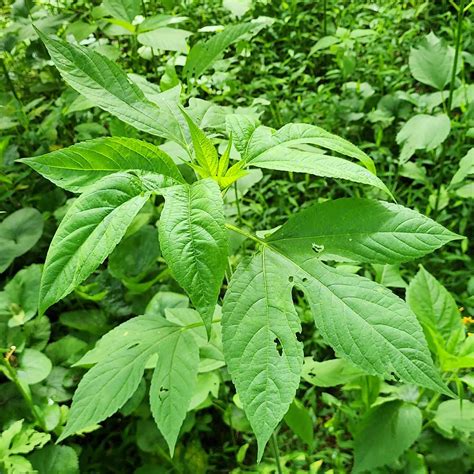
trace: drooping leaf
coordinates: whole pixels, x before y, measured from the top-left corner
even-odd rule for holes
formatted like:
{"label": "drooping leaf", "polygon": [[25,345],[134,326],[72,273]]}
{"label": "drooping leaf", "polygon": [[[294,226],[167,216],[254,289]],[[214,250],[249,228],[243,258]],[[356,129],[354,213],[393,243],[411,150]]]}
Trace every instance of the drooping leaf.
{"label": "drooping leaf", "polygon": [[74,395],[66,426],[60,437],[61,440],[87,427],[100,422],[119,410],[133,394],[137,388],[143,375],[146,364],[162,342],[181,328],[161,318],[154,316],[141,316],[132,319],[115,328],[104,336],[99,342],[96,348],[86,354],[77,364],[97,364],[83,377]]}
{"label": "drooping leaf", "polygon": [[439,344],[450,353],[454,353],[460,343],[464,338],[464,329],[462,324],[461,315],[454,299],[444,286],[421,266],[419,271],[413,280],[411,281],[407,291],[407,301],[413,311],[416,315],[425,330],[425,334],[431,349],[435,353],[437,353],[437,344]]}
{"label": "drooping leaf", "polygon": [[422,414],[418,407],[401,401],[390,401],[377,406],[369,411],[364,417],[355,436],[355,456],[354,473],[367,472],[373,472],[377,468],[392,463],[415,442],[421,432],[422,424]]}
{"label": "drooping leaf", "polygon": [[417,150],[425,150],[429,151],[434,149],[444,142],[449,134],[451,126],[449,117],[444,114],[434,116],[423,114],[418,114],[409,119],[397,134],[396,139],[397,143],[402,146],[400,157],[400,162],[405,163],[412,157]]}
{"label": "drooping leaf", "polygon": [[227,26],[224,30],[216,34],[209,39],[204,41],[200,41],[193,46],[188,54],[186,63],[183,72],[185,75],[197,78],[203,74],[219,57],[230,45],[248,34],[257,34],[265,23],[253,22],[239,24]]}
{"label": "drooping leaf", "polygon": [[258,460],[262,457],[265,446],[273,431],[287,412],[298,388],[303,360],[303,345],[295,336],[301,329],[300,321],[292,302],[292,284],[288,278],[287,262],[281,256],[269,251],[265,251],[240,264],[233,276],[224,300],[223,313],[223,336],[224,352],[229,371],[258,442]]}
{"label": "drooping leaf", "polygon": [[227,231],[224,224],[223,202],[219,188],[216,182],[210,179],[195,182],[191,185],[184,185],[171,188],[165,193],[165,205],[162,212],[159,225],[160,242],[162,254],[170,268],[176,281],[185,289],[209,330],[223,278],[227,262]]}
{"label": "drooping leaf", "polygon": [[280,228],[266,239],[272,246],[284,252],[289,252],[293,255],[310,258],[316,255],[321,259],[332,260],[350,260],[358,262],[389,263],[398,263],[420,257],[435,250],[450,241],[461,238],[434,221],[412,210],[396,204],[360,198],[344,198],[313,205],[295,214]]}
{"label": "drooping leaf", "polygon": [[296,435],[300,437],[304,442],[310,446],[312,446],[314,441],[313,434],[313,420],[309,412],[299,400],[295,399],[291,405],[284,418],[286,423]]}
{"label": "drooping leaf", "polygon": [[118,173],[104,177],[76,200],[63,219],[52,241],[47,255],[41,283],[39,309],[41,313],[68,294],[95,270],[112,251],[122,238],[133,219],[148,199],[150,194],[139,177],[125,173]]}
{"label": "drooping leaf", "polygon": [[167,442],[172,456],[176,442],[196,387],[199,362],[199,349],[194,337],[189,331],[180,331],[165,339],[158,347],[158,362],[152,378],[150,390],[150,404],[152,413],[157,425]]}
{"label": "drooping leaf", "polygon": [[[259,127],[251,133],[247,143],[246,149],[247,153],[242,158],[249,162],[261,159],[261,155],[265,153],[270,157],[276,154],[271,150],[275,148],[281,152],[298,150],[298,145],[306,144],[330,150],[358,160],[370,171],[375,175],[375,168],[372,159],[357,147],[348,141],[321,128],[313,125],[300,123],[289,123],[276,131],[264,126]],[[248,123],[243,125],[240,119],[240,126],[246,126],[245,137],[249,136],[250,127]],[[321,151],[315,150],[315,155],[322,155]]]}
{"label": "drooping leaf", "polygon": [[356,367],[346,360],[344,359],[332,359],[319,362],[310,357],[306,357],[304,361],[302,376],[303,379],[313,385],[320,387],[331,387],[348,383],[357,378],[365,374],[365,372]]}
{"label": "drooping leaf", "polygon": [[109,138],[100,138],[84,142],[40,156],[18,160],[26,164],[58,186],[73,192],[81,192],[86,188],[94,184],[105,176],[122,171],[130,171],[141,170],[163,175],[163,186],[182,183],[183,179],[177,167],[169,156],[157,147],[144,141],[128,138],[113,137]]}
{"label": "drooping leaf", "polygon": [[[423,38],[418,47],[412,48],[410,52],[409,61],[410,71],[414,78],[423,83],[442,91],[446,85],[450,82],[454,63],[454,48],[448,46],[432,32]],[[459,62],[456,68],[459,69]]]}
{"label": "drooping leaf", "polygon": [[0,254],[0,273],[6,270],[15,259],[30,250],[37,243],[41,236],[43,231],[43,219],[41,213],[33,208],[24,208],[14,212],[5,218],[0,224],[0,246],[2,250]]}
{"label": "drooping leaf", "polygon": [[67,83],[97,106],[114,115],[124,122],[140,130],[186,145],[186,141],[180,125],[172,114],[164,108],[160,108],[145,98],[143,93],[114,62],[102,55],[83,46],[70,44],[61,40],[51,38],[39,32],[40,37],[46,46],[53,61]]}

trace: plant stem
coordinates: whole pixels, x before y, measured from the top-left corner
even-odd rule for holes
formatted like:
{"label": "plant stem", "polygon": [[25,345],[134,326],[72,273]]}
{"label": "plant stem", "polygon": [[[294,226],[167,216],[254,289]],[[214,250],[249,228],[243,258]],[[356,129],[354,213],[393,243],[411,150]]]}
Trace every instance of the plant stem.
{"label": "plant stem", "polygon": [[447,108],[449,114],[451,111],[452,103],[457,67],[458,60],[461,47],[462,29],[464,13],[464,6],[465,0],[460,0],[458,11],[457,28],[455,50],[454,61],[452,69],[448,102]]}
{"label": "plant stem", "polygon": [[275,459],[276,466],[278,474],[283,474],[283,471],[281,465],[278,446],[276,433],[274,431],[270,439],[270,442],[273,452]]}
{"label": "plant stem", "polygon": [[10,362],[10,358],[16,349],[16,347],[12,346],[9,351],[1,360],[2,365],[6,368],[6,372],[8,376],[15,385],[22,396],[31,413],[38,424],[42,429],[45,429],[45,424],[42,416],[33,402],[29,388],[18,378],[17,373],[15,369]]}
{"label": "plant stem", "polygon": [[21,104],[21,102],[14,86],[9,75],[9,73],[4,61],[1,57],[0,60],[2,68],[5,78],[7,84],[16,100]]}
{"label": "plant stem", "polygon": [[227,223],[225,225],[228,229],[240,234],[262,245],[266,245],[266,242],[259,238],[255,235],[241,229],[231,224]]}
{"label": "plant stem", "polygon": [[[447,108],[447,113],[449,117],[451,115],[452,103],[458,62],[459,54],[461,47],[462,29],[464,13],[464,8],[465,0],[460,0],[458,11],[455,49],[454,62],[453,62]],[[437,179],[437,187],[434,214],[435,219],[438,216],[439,212],[438,210],[442,184],[444,180],[444,172],[446,156],[446,151],[443,149],[438,165],[439,169]]]}

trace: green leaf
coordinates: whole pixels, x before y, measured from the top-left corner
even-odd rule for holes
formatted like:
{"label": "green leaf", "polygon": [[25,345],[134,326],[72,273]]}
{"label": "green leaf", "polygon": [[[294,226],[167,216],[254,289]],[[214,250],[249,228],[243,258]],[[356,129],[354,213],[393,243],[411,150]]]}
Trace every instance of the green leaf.
{"label": "green leaf", "polygon": [[406,299],[410,307],[416,315],[423,327],[430,347],[433,352],[437,353],[437,345],[440,344],[447,352],[454,353],[464,338],[464,328],[462,322],[461,315],[454,299],[441,283],[437,280],[427,271],[421,266],[417,274],[408,287]]}
{"label": "green leaf", "polygon": [[30,385],[38,383],[47,378],[52,369],[52,364],[49,358],[41,352],[34,349],[25,349],[21,354],[19,358],[19,366],[17,370],[17,374],[19,379]]}
{"label": "green leaf", "polygon": [[41,236],[43,231],[43,219],[41,213],[35,209],[31,208],[23,208],[7,216],[0,224],[0,246],[3,250],[0,254],[0,273],[4,272],[11,264],[15,259],[28,251],[37,243]]}
{"label": "green leaf", "polygon": [[[423,38],[417,48],[411,48],[409,59],[409,65],[410,71],[414,78],[423,83],[442,91],[446,85],[450,82],[454,63],[454,49],[448,46],[432,32]],[[460,67],[460,62],[458,62],[456,73]]]}
{"label": "green leaf", "polygon": [[[279,159],[273,148],[282,153],[293,153],[303,144],[324,148],[358,160],[370,171],[375,175],[375,168],[372,159],[357,147],[348,141],[336,135],[330,133],[319,127],[310,124],[294,123],[290,123],[275,131],[267,127],[261,126],[254,130],[247,144],[246,153],[242,158],[248,162],[262,159],[261,154],[267,154],[268,158]],[[321,150],[315,150],[314,154],[317,156],[322,156]],[[248,130],[245,135],[248,136]]]}
{"label": "green leaf", "polygon": [[474,175],[474,148],[471,148],[465,156],[460,160],[459,164],[459,168],[453,177],[450,183],[450,187],[458,184],[462,182],[469,176]]}
{"label": "green leaf", "polygon": [[421,257],[435,250],[450,241],[461,238],[434,221],[412,210],[399,205],[374,200],[355,198],[344,198],[313,205],[295,214],[280,228],[266,239],[273,247],[298,258],[310,258],[316,255],[322,260],[347,260],[359,262],[386,263],[398,263]]}
{"label": "green leaf", "polygon": [[257,34],[264,25],[264,23],[254,22],[240,24],[227,26],[224,30],[216,34],[206,41],[200,41],[193,46],[188,54],[186,63],[183,72],[187,76],[197,78],[203,74],[219,57],[231,44],[239,40],[247,34]]}
{"label": "green leaf", "polygon": [[122,324],[106,334],[94,349],[86,354],[76,365],[81,365],[97,363],[82,379],[75,393],[65,429],[61,435],[60,440],[88,427],[100,422],[119,410],[134,393],[142,378],[146,364],[152,355],[156,354],[159,346],[165,339],[181,329],[181,328],[161,318],[152,315],[136,317]]}
{"label": "green leaf", "polygon": [[292,302],[292,285],[287,276],[287,262],[281,257],[273,252],[267,250],[240,264],[233,276],[225,297],[222,316],[224,353],[228,368],[247,416],[258,441],[258,460],[262,458],[265,446],[275,428],[287,412],[298,388],[303,360],[303,344],[297,340],[296,333],[301,331],[300,321]]}
{"label": "green leaf", "polygon": [[399,401],[390,401],[371,409],[364,417],[355,436],[355,456],[354,473],[367,472],[373,472],[377,468],[392,463],[415,442],[421,432],[422,424],[422,413],[416,406]]}
{"label": "green leaf", "polygon": [[320,362],[315,361],[312,357],[307,357],[304,361],[302,376],[303,379],[313,385],[320,387],[331,387],[348,383],[365,374],[365,372],[356,367],[346,360],[344,359],[333,359]]}
{"label": "green leaf", "polygon": [[163,186],[182,183],[183,179],[177,167],[171,157],[154,145],[139,140],[128,138],[110,137],[112,138],[100,138],[84,142],[37,157],[27,158],[18,160],[26,164],[58,186],[73,192],[83,192],[85,188],[94,184],[105,176],[121,171],[133,171],[140,170],[163,175]]}
{"label": "green leaf", "polygon": [[115,18],[120,19],[129,23],[132,23],[133,19],[141,13],[141,7],[140,3],[135,0],[104,0],[102,5],[107,14]]}
{"label": "green leaf", "polygon": [[40,32],[37,32],[46,46],[54,63],[67,83],[97,106],[117,117],[124,122],[142,131],[171,140],[186,146],[186,141],[180,125],[172,114],[164,108],[160,108],[148,100],[138,86],[131,81],[124,72],[115,63],[104,56],[83,46],[70,44],[66,42],[48,37]]}
{"label": "green leaf", "polygon": [[303,358],[302,347],[295,334],[300,330],[299,318],[293,306],[292,291],[293,287],[303,290],[309,302],[318,330],[326,342],[332,346],[336,353],[369,374],[390,378],[396,373],[404,382],[417,384],[452,396],[434,366],[421,328],[415,316],[401,299],[382,286],[370,280],[328,267],[317,259],[278,253],[263,241],[263,251],[241,264],[233,275],[224,300],[222,321],[224,352],[229,371],[259,444],[259,460],[270,436],[288,409],[298,386]]}
{"label": "green leaf", "polygon": [[167,442],[172,456],[176,442],[196,387],[199,362],[199,349],[194,337],[191,332],[181,331],[175,333],[170,337],[162,341],[158,349],[158,362],[151,382],[150,393],[150,404],[152,413],[157,425]]}
{"label": "green leaf", "polygon": [[131,222],[148,199],[150,194],[139,177],[125,173],[118,173],[104,177],[76,200],[63,219],[52,241],[47,255],[41,283],[40,298],[40,314],[44,313],[46,309],[67,295],[96,269],[113,250],[122,238]]}
{"label": "green leaf", "polygon": [[233,144],[244,160],[247,159],[248,154],[248,147],[252,140],[254,132],[259,128],[259,120],[253,116],[237,114],[232,114],[225,117],[226,123],[226,128],[228,133],[233,139]]}
{"label": "green leaf", "polygon": [[74,449],[69,446],[48,445],[39,450],[36,450],[29,458],[35,470],[41,474],[51,473],[60,474],[79,474],[79,464],[78,457]]}
{"label": "green leaf", "polygon": [[176,281],[185,289],[194,305],[199,312],[209,332],[209,330],[223,278],[227,262],[227,231],[225,227],[222,198],[217,183],[209,178],[187,185],[178,186],[168,189],[165,194],[165,203],[159,223],[159,234],[162,254],[170,268]]}
{"label": "green leaf", "polygon": [[396,139],[397,143],[402,146],[400,157],[400,162],[405,163],[414,155],[417,150],[425,150],[430,151],[435,149],[445,141],[449,134],[451,127],[450,120],[448,116],[444,114],[434,116],[423,114],[418,114],[409,119],[397,134]]}
{"label": "green leaf", "polygon": [[301,438],[304,442],[310,446],[313,446],[313,421],[310,413],[299,400],[295,399],[291,405],[284,418],[286,423],[295,434]]}
{"label": "green leaf", "polygon": [[460,433],[467,436],[474,432],[474,403],[468,400],[462,400],[462,404],[459,400],[450,400],[440,403],[433,421],[442,433],[450,438],[456,437],[456,435]]}
{"label": "green leaf", "polygon": [[204,172],[204,177],[213,177],[218,175],[218,157],[217,152],[214,146],[204,133],[194,122],[188,114],[183,109],[182,111],[190,130],[193,145],[195,158],[198,163]]}
{"label": "green leaf", "polygon": [[154,49],[168,51],[175,51],[185,53],[188,51],[187,38],[193,34],[189,31],[176,28],[162,27],[157,29],[156,29],[139,34],[137,38],[140,44],[151,47]]}

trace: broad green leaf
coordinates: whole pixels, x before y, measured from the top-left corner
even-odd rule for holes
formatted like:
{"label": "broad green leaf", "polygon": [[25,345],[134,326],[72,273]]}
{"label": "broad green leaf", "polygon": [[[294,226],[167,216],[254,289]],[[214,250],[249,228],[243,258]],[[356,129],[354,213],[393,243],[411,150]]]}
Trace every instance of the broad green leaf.
{"label": "broad green leaf", "polygon": [[114,115],[124,122],[138,129],[176,142],[186,147],[186,141],[180,125],[172,114],[164,108],[160,108],[148,100],[143,93],[114,62],[102,55],[82,46],[70,44],[61,40],[51,38],[39,33],[42,40],[45,44],[54,63],[67,83],[97,106]]}
{"label": "broad green leaf", "polygon": [[223,7],[229,10],[233,16],[235,16],[239,18],[245,14],[252,6],[252,0],[223,0]]}
{"label": "broad green leaf", "polygon": [[117,173],[103,178],[79,197],[69,209],[62,221],[51,243],[47,256],[43,273],[40,294],[40,314],[44,313],[46,309],[67,295],[96,269],[114,249],[124,235],[129,225],[148,199],[150,194],[139,177],[125,173]]}
{"label": "broad green leaf", "polygon": [[199,350],[194,337],[189,331],[181,331],[175,333],[170,337],[162,341],[158,348],[158,362],[152,378],[150,390],[150,404],[152,413],[157,425],[167,442],[172,456],[176,442],[196,387],[199,362]]}
{"label": "broad green leaf", "polygon": [[33,208],[23,208],[7,216],[0,224],[0,246],[3,250],[0,254],[0,273],[6,270],[16,258],[22,255],[31,249],[37,243],[41,236],[43,231],[43,219],[41,213]]}
{"label": "broad green leaf", "polygon": [[21,354],[19,358],[19,366],[17,369],[17,374],[19,379],[30,385],[38,383],[47,378],[52,369],[52,364],[50,359],[46,355],[34,349],[25,349]]}
{"label": "broad green leaf", "polygon": [[61,440],[83,429],[100,422],[119,410],[134,393],[142,378],[146,364],[150,358],[157,353],[159,346],[167,338],[182,330],[182,328],[154,315],[133,318],[104,335],[95,348],[87,353],[76,365],[96,364],[82,379],[75,393],[65,429],[61,435]]}
{"label": "broad green leaf", "polygon": [[412,116],[403,126],[396,136],[397,143],[402,147],[399,159],[401,163],[405,163],[414,155],[417,150],[425,150],[429,151],[433,150],[444,142],[449,134],[451,126],[449,117],[444,114],[434,116],[423,114]]}
{"label": "broad green leaf", "polygon": [[459,344],[464,338],[464,330],[460,313],[454,299],[441,283],[437,280],[427,271],[421,266],[419,271],[408,287],[406,298],[409,305],[412,310],[416,315],[424,329],[427,340],[432,351],[437,354],[437,345],[439,344],[450,353],[455,353]]}
{"label": "broad green leaf", "polygon": [[[411,48],[409,59],[409,63],[410,71],[414,78],[423,83],[442,91],[446,85],[450,82],[454,63],[454,49],[448,46],[432,32],[425,36],[416,48]],[[459,62],[457,68],[459,71]]]}
{"label": "broad green leaf", "polygon": [[139,1],[133,0],[103,0],[102,6],[108,15],[120,19],[126,22],[131,23],[136,16],[140,14],[141,10],[141,5]]}
{"label": "broad green leaf", "polygon": [[206,179],[187,185],[178,186],[168,189],[165,194],[165,203],[159,223],[159,234],[162,254],[170,268],[175,279],[185,290],[196,308],[200,313],[208,331],[211,323],[227,263],[227,231],[224,224],[223,202],[219,188],[216,182],[210,179]]}
{"label": "broad green leaf", "polygon": [[426,254],[435,250],[450,241],[461,238],[439,224],[415,211],[402,206],[385,202],[358,198],[344,198],[313,205],[295,214],[280,228],[266,239],[268,243],[283,252],[303,258],[317,255],[319,259],[332,260],[349,260],[359,262],[388,263],[398,263],[421,257]]}
{"label": "broad green leaf", "polygon": [[466,177],[474,175],[474,148],[471,148],[465,156],[460,160],[459,164],[459,168],[453,177],[451,181],[450,186],[456,185],[464,181]]}
{"label": "broad green leaf", "polygon": [[466,436],[468,436],[474,432],[474,403],[469,400],[462,400],[462,404],[459,400],[449,400],[440,403],[433,421],[443,434],[451,438],[456,437],[457,434],[461,433]]}
{"label": "broad green leaf", "polygon": [[73,192],[82,192],[86,188],[94,184],[105,176],[122,171],[130,171],[141,170],[163,175],[163,186],[182,183],[183,179],[177,167],[169,156],[157,147],[144,141],[128,138],[113,137],[109,138],[100,138],[84,142],[40,156],[18,160],[26,164],[58,186]]}
{"label": "broad green leaf", "polygon": [[228,368],[247,416],[258,441],[258,460],[262,457],[265,446],[272,433],[288,410],[298,388],[303,360],[303,344],[297,340],[296,333],[301,331],[300,321],[292,300],[292,284],[288,278],[287,262],[283,258],[271,251],[265,251],[240,264],[233,276],[225,297],[222,316],[224,353]]}
{"label": "broad green leaf", "polygon": [[354,473],[367,472],[373,472],[377,468],[392,463],[415,442],[421,432],[422,424],[422,413],[416,406],[400,401],[390,401],[372,408],[363,418],[355,436],[355,456]]}
{"label": "broad green leaf", "polygon": [[151,47],[154,49],[168,51],[176,51],[186,53],[188,49],[187,38],[193,34],[189,31],[176,28],[163,27],[156,29],[139,34],[137,38],[140,44]]}
{"label": "broad green leaf", "polygon": [[[358,160],[370,171],[375,175],[375,168],[372,159],[357,147],[348,141],[336,135],[330,133],[319,127],[313,125],[300,123],[290,123],[275,131],[267,127],[261,126],[254,130],[249,139],[247,145],[247,152],[243,159],[253,164],[254,160],[261,160],[261,155],[266,153],[268,157],[272,157],[278,160],[278,155],[272,151],[275,147],[281,153],[291,154],[298,150],[298,146],[304,144],[324,148]],[[315,150],[314,154],[318,156],[322,155],[321,151]],[[247,131],[246,136],[250,133]]]}
{"label": "broad green leaf", "polygon": [[79,474],[79,464],[78,457],[75,451],[72,447],[68,446],[48,445],[39,450],[35,450],[29,458],[35,470],[39,473],[70,474]]}
{"label": "broad green leaf", "polygon": [[22,325],[34,317],[37,314],[39,293],[42,270],[42,265],[34,264],[19,271],[5,286],[4,292],[8,302],[8,310],[13,314],[8,323],[10,327]]}
{"label": "broad green leaf", "polygon": [[218,157],[216,149],[210,140],[198,126],[194,122],[188,114],[183,110],[181,110],[189,127],[191,135],[194,151],[194,155],[197,162],[202,170],[203,177],[215,177],[218,173]]}
{"label": "broad green leaf", "polygon": [[320,387],[331,387],[348,383],[365,374],[365,372],[356,367],[346,360],[344,359],[332,359],[319,362],[310,357],[305,358],[302,373],[302,378],[311,384]]}
{"label": "broad green leaf", "polygon": [[313,420],[310,413],[299,400],[295,399],[291,405],[284,418],[286,423],[295,434],[301,438],[304,442],[310,446],[312,446],[314,441],[313,434]]}
{"label": "broad green leaf", "polygon": [[119,279],[138,278],[150,269],[160,255],[160,250],[158,236],[158,231],[155,226],[149,225],[145,225],[132,235],[122,240],[111,254],[108,261],[108,267],[110,272],[114,277]]}
{"label": "broad green leaf", "polygon": [[264,25],[264,23],[254,22],[245,23],[227,26],[224,30],[216,34],[209,39],[204,41],[200,41],[193,46],[188,54],[186,63],[183,72],[186,76],[197,78],[203,74],[220,56],[231,44],[239,40],[248,34],[257,34]]}

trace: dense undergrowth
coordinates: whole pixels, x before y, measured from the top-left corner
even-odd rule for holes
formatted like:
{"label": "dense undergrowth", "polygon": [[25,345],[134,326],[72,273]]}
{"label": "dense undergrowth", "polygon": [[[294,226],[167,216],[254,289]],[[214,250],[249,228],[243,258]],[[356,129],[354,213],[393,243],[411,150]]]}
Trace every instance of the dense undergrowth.
{"label": "dense undergrowth", "polygon": [[[474,86],[469,82],[473,60],[471,9],[469,2],[377,1],[184,1],[16,1],[1,6],[0,57],[3,78],[0,83],[0,320],[0,472],[80,473],[243,473],[302,472],[445,473],[471,473],[474,468],[474,281],[469,239],[473,236]],[[194,306],[170,273],[165,242],[159,247],[156,227],[165,204],[162,197],[153,195],[135,217],[123,240],[98,269],[64,298],[38,311],[42,266],[57,227],[78,196],[54,184],[17,159],[52,153],[83,141],[109,137],[138,138],[159,146],[175,159],[184,178],[192,182],[194,171],[182,163],[183,152],[175,144],[138,130],[99,107],[67,85],[48,52],[50,34],[98,52],[123,68],[146,96],[177,93],[187,112],[181,120],[196,120],[224,157],[229,140],[226,116],[236,113],[278,130],[289,122],[312,124],[347,139],[372,158],[378,173],[397,203],[429,217],[464,239],[446,239],[437,251],[404,263],[365,259],[334,263],[346,275],[360,275],[387,287],[407,303],[422,325],[434,363],[457,400],[422,386],[369,374],[350,364],[313,323],[312,309],[300,287],[291,290],[301,325],[297,339],[303,343],[305,360],[296,399],[270,439],[261,462],[257,463],[257,443],[224,360],[220,330],[215,330],[204,355],[173,457],[151,414],[147,395],[153,374],[148,369],[134,394],[113,416],[54,444],[65,428],[72,397],[85,372],[98,360],[90,359],[75,366],[106,332],[143,313],[179,319],[172,309]],[[226,217],[253,234],[253,240],[230,232],[230,255],[218,302],[220,307],[235,267],[258,246],[266,232],[284,224],[300,210],[340,198],[391,199],[380,187],[296,172],[254,168],[234,183],[222,185]],[[217,34],[224,26],[246,23],[259,19],[201,71],[203,56],[189,62],[190,47]],[[139,33],[134,27],[148,21],[150,26]],[[298,150],[304,152],[314,148],[304,142]],[[45,35],[42,42],[32,25]]]}

